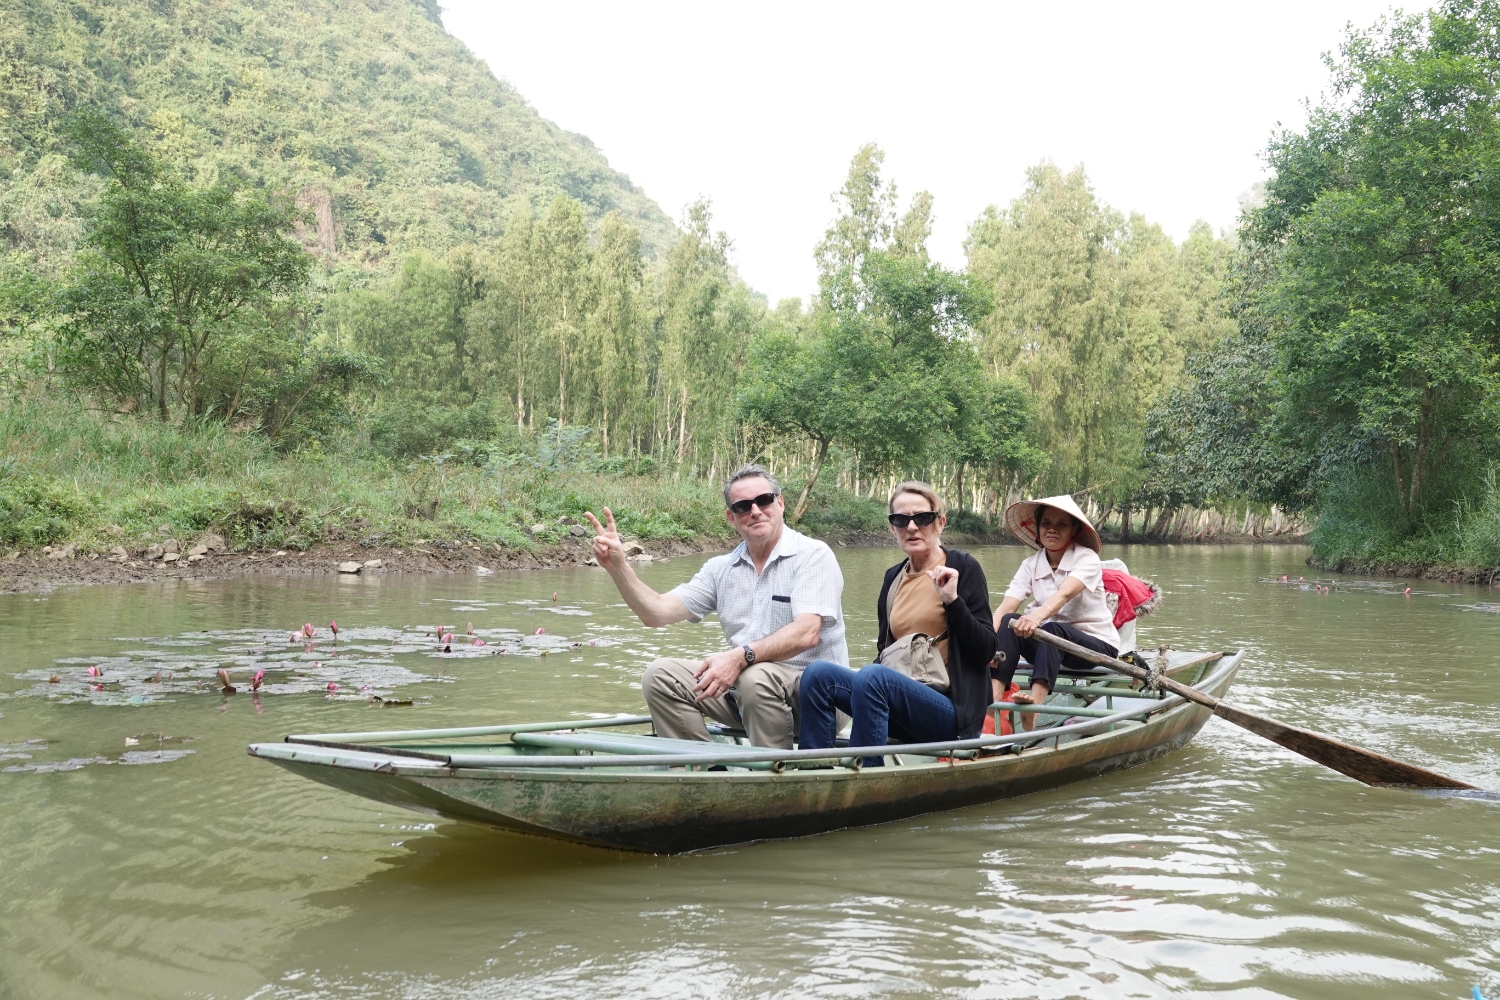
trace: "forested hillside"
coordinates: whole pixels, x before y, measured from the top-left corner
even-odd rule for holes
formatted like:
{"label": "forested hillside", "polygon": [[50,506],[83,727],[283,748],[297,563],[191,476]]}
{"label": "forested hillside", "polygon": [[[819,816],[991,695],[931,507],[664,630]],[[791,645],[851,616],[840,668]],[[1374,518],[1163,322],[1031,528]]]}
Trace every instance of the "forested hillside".
{"label": "forested hillside", "polygon": [[121,116],[151,150],[177,166],[189,182],[207,183],[231,174],[264,189],[291,193],[308,213],[297,235],[324,262],[350,268],[391,263],[418,247],[439,254],[452,246],[496,240],[518,206],[541,212],[559,195],[577,200],[590,227],[614,211],[638,228],[647,257],[655,257],[675,241],[675,228],[659,207],[611,166],[589,140],[546,121],[443,28],[432,0],[310,0],[296,4],[216,0],[0,0],[0,229],[8,242],[56,255],[77,239],[79,203],[94,190],[65,171],[57,124],[70,108],[88,105]]}

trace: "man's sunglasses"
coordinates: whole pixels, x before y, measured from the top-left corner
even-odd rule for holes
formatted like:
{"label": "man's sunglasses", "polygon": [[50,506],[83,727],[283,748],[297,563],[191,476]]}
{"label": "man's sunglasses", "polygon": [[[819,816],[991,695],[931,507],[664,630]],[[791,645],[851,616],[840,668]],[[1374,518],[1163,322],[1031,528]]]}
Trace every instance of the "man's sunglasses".
{"label": "man's sunglasses", "polygon": [[938,512],[930,510],[912,514],[894,513],[888,514],[888,521],[891,525],[899,530],[907,528],[910,523],[914,522],[920,527],[926,527],[932,524],[940,516]]}
{"label": "man's sunglasses", "polygon": [[776,501],[778,493],[768,492],[749,499],[740,500],[730,504],[728,509],[736,515],[744,515],[750,512],[752,505],[764,509],[769,507]]}

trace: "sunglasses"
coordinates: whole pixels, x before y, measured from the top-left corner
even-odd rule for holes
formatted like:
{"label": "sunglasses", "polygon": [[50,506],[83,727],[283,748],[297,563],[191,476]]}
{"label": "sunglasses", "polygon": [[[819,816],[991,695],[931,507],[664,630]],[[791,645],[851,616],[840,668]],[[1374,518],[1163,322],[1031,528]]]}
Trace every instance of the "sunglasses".
{"label": "sunglasses", "polygon": [[764,509],[770,507],[775,501],[779,494],[768,492],[749,499],[740,500],[730,504],[728,508],[734,515],[744,515],[750,512],[752,505]]}
{"label": "sunglasses", "polygon": [[888,515],[888,522],[898,530],[905,529],[910,523],[914,522],[920,527],[926,527],[932,524],[940,516],[938,512],[930,510],[912,514],[892,513]]}

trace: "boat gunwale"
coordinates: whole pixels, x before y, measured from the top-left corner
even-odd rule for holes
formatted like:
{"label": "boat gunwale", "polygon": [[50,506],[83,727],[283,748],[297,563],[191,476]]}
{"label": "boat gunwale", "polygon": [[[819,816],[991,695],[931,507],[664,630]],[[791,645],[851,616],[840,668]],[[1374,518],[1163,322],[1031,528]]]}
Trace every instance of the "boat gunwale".
{"label": "boat gunwale", "polygon": [[[828,770],[789,769],[780,773],[757,770],[716,772],[700,771],[667,771],[667,767],[729,765],[782,760],[829,759],[827,749],[787,750],[760,748],[727,751],[723,754],[683,754],[639,755],[617,760],[610,757],[573,756],[449,754],[447,766],[441,766],[442,755],[433,754],[435,766],[407,765],[398,759],[407,755],[391,747],[393,759],[378,769],[385,774],[432,779],[457,778],[612,781],[727,781],[855,778],[861,770],[845,767]],[[1004,765],[1039,752],[1062,752],[1066,746],[1029,746],[1071,736],[1122,736],[1160,725],[1179,709],[1210,710],[1175,694],[1146,706],[1066,726],[1052,726],[1043,731],[923,744],[904,744],[865,748],[838,748],[839,756],[870,756],[892,754],[935,757],[931,762],[868,770],[868,776],[905,774],[936,769]],[[249,754],[264,759],[343,768],[334,754],[320,761],[315,751],[325,748],[290,737],[283,743],[251,744]],[[1238,668],[1246,652],[1242,649],[1220,655],[1217,667],[1192,685],[1199,690],[1215,687]],[[1028,744],[1016,752],[969,759],[942,758],[945,752],[1018,746]],[[347,745],[343,748],[379,757],[387,748]],[[293,747],[305,747],[314,752],[294,757],[283,755]],[[1138,720],[1141,726],[1111,731],[1110,726]],[[588,720],[594,729],[615,720]],[[482,765],[465,758],[486,757]]]}

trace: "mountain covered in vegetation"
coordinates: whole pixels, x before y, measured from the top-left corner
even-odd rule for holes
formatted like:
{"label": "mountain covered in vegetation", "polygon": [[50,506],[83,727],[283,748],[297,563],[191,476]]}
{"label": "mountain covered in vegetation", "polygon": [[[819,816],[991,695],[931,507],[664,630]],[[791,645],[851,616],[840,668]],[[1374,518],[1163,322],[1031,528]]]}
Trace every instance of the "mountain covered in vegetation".
{"label": "mountain covered in vegetation", "polygon": [[541,211],[561,194],[577,200],[590,224],[615,211],[638,228],[648,258],[675,242],[677,231],[661,208],[608,163],[591,141],[548,122],[443,28],[434,0],[308,0],[295,4],[249,0],[0,0],[0,236],[46,257],[77,242],[77,202],[89,198],[88,181],[66,170],[56,124],[72,107],[89,106],[117,115],[155,146],[153,153],[183,166],[190,180],[207,183],[229,172],[256,186],[293,195],[308,217],[299,234],[310,249],[338,268],[369,267],[398,259],[416,247],[440,252],[451,246],[492,242],[520,206]]}

